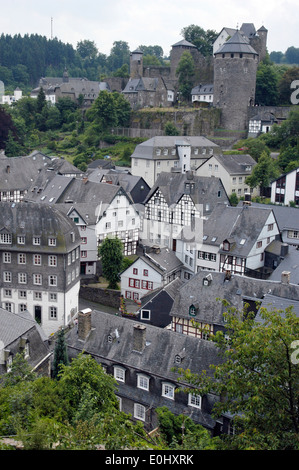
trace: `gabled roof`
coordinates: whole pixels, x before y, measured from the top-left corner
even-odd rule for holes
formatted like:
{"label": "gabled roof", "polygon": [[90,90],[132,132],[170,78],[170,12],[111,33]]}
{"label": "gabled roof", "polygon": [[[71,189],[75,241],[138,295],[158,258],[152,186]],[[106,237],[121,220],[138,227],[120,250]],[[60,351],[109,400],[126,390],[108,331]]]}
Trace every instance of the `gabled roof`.
{"label": "gabled roof", "polygon": [[8,312],[8,311],[0,307],[0,322],[1,326],[0,331],[0,343],[3,343],[4,348],[8,346],[16,340],[27,333],[27,332],[33,328],[37,329],[43,341],[47,339],[42,330],[34,319],[28,311],[23,312],[19,313]]}
{"label": "gabled roof", "polygon": [[[68,348],[77,348],[80,352],[84,347],[84,352],[100,358],[102,363],[111,361],[118,365],[122,365],[152,375],[157,375],[166,379],[174,381],[179,375],[172,369],[175,365],[175,356],[185,349],[186,353],[182,366],[198,373],[206,369],[209,376],[209,364],[216,364],[221,362],[216,345],[212,342],[202,340],[170,331],[166,329],[148,325],[144,326],[146,334],[146,344],[144,349],[141,353],[134,350],[134,328],[136,323],[131,320],[95,310],[92,311],[91,324],[93,329],[85,342],[80,341],[74,327],[66,336],[66,341]],[[117,341],[108,342],[108,338],[116,329],[118,333]],[[135,394],[139,391],[135,388]]]}
{"label": "gabled roof", "polygon": [[[235,254],[239,256],[247,256],[256,242],[272,211],[270,208],[264,210],[250,206],[235,207],[217,205],[207,220],[204,220],[203,231],[206,238],[204,242],[206,244],[220,246],[223,241],[229,240],[231,244],[229,254]],[[215,238],[214,242],[211,240]]]}
{"label": "gabled roof", "polygon": [[[292,300],[285,298],[280,297],[269,294],[266,294],[261,304],[261,307],[266,308],[266,309],[271,311],[272,310],[283,311],[282,314],[283,318],[285,316],[284,312],[286,309],[291,307],[294,314],[298,317],[299,317],[299,301]],[[256,317],[256,321],[259,322],[264,323],[264,321],[258,313]]]}
{"label": "gabled roof", "polygon": [[[212,158],[214,157],[223,167],[230,175],[240,175],[238,174],[250,175],[253,168],[257,163],[250,155],[243,155],[245,154],[237,155],[231,155],[215,154]],[[202,164],[199,168],[205,165],[209,164],[209,159]]]}
{"label": "gabled roof", "polygon": [[[184,194],[189,194],[194,204],[204,204],[209,203],[211,208],[220,202],[225,203],[225,202],[229,203],[228,198],[221,180],[218,178],[213,178],[193,175],[190,178],[189,174],[161,172],[154,185],[147,196],[144,203],[146,204],[156,192],[158,190],[162,193],[169,207],[175,204],[177,204]],[[194,188],[192,192],[188,193],[186,189],[186,184],[194,183]],[[221,197],[218,197],[218,191],[221,190]]]}
{"label": "gabled roof", "polygon": [[184,264],[179,260],[174,252],[168,248],[163,247],[163,248],[157,250],[153,249],[143,255],[138,257],[122,274],[126,271],[130,269],[138,260],[142,261],[162,275],[168,274],[182,266]]}

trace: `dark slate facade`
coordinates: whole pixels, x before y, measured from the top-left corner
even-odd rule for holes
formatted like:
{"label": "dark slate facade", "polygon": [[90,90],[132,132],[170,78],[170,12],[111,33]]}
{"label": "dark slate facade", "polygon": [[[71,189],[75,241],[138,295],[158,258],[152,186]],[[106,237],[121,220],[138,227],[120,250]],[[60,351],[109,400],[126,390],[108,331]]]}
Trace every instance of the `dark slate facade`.
{"label": "dark slate facade", "polygon": [[149,325],[143,325],[134,321],[105,313],[87,309],[78,315],[79,326],[78,333],[74,327],[66,337],[67,346],[70,358],[75,357],[81,352],[89,354],[104,367],[107,372],[117,378],[116,393],[119,398],[121,411],[132,414],[132,418],[141,420],[149,431],[157,427],[157,418],[154,410],[158,407],[165,406],[175,414],[183,413],[213,433],[217,426],[211,415],[211,411],[217,397],[213,395],[205,395],[195,403],[191,404],[189,394],[182,391],[173,392],[177,387],[187,385],[178,381],[179,374],[172,369],[177,366],[199,373],[204,370],[211,373],[208,366],[212,363],[217,364],[221,362],[215,343],[200,340]]}

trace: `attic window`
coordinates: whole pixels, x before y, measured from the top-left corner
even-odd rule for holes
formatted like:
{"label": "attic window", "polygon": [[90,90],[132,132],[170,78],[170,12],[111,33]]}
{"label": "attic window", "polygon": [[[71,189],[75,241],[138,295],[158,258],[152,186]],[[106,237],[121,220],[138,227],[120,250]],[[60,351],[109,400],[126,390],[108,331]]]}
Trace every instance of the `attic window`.
{"label": "attic window", "polygon": [[195,306],[192,304],[189,308],[189,315],[192,316],[196,316],[196,310],[197,310]]}
{"label": "attic window", "polygon": [[240,245],[244,245],[246,241],[246,239],[242,239],[240,242]]}
{"label": "attic window", "polygon": [[228,241],[224,241],[223,244],[223,250],[225,251],[229,251],[230,249],[230,243]]}

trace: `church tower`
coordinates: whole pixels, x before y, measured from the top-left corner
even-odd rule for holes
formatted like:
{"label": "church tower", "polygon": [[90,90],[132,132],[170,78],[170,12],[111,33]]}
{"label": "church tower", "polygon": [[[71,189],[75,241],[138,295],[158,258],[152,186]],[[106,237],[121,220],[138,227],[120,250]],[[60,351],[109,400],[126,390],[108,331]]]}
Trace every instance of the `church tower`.
{"label": "church tower", "polygon": [[214,94],[213,103],[216,108],[221,108],[221,127],[232,130],[245,130],[248,125],[248,107],[254,105],[256,82],[256,75],[259,57],[256,51],[240,33],[238,30],[234,35],[218,49],[214,55]]}

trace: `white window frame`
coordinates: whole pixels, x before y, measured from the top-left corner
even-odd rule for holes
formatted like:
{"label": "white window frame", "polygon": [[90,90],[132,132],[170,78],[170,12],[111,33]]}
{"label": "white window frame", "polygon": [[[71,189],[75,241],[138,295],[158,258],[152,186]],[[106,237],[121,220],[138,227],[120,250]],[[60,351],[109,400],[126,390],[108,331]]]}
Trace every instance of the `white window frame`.
{"label": "white window frame", "polygon": [[3,252],[3,263],[9,264],[10,262],[11,264],[11,253],[9,252]]}
{"label": "white window frame", "polygon": [[20,272],[19,274],[18,272],[18,283],[21,284],[27,284],[27,273]]}
{"label": "white window frame", "polygon": [[26,254],[24,253],[18,253],[18,264],[26,264]]}
{"label": "white window frame", "polygon": [[57,266],[57,256],[55,255],[49,255],[48,258],[48,266],[55,267]]}
{"label": "white window frame", "polygon": [[36,285],[42,285],[42,275],[40,274],[33,274],[33,284]]}
{"label": "white window frame", "polygon": [[118,366],[114,366],[114,378],[118,381],[124,383],[125,383],[125,369],[122,367]]}
{"label": "white window frame", "polygon": [[49,275],[48,278],[48,282],[49,286],[55,286],[56,288],[57,284],[57,275]]}
{"label": "white window frame", "polygon": [[188,405],[196,408],[201,409],[202,405],[202,398],[200,395],[189,393],[188,396]]}
{"label": "white window frame", "polygon": [[143,390],[149,391],[149,377],[143,374],[137,374],[137,388],[139,388]]}
{"label": "white window frame", "polygon": [[17,243],[23,245],[25,245],[25,236],[18,236],[17,239]]}
{"label": "white window frame", "polygon": [[3,244],[11,244],[12,242],[12,235],[8,233],[1,233],[0,236],[0,243]]}
{"label": "white window frame", "polygon": [[145,406],[138,403],[134,403],[134,418],[139,419],[137,420],[145,421],[145,418],[146,410]]}
{"label": "white window frame", "polygon": [[174,400],[175,388],[176,387],[172,384],[167,382],[163,382],[165,383],[162,383],[162,396],[169,399]]}
{"label": "white window frame", "polygon": [[56,238],[52,237],[48,238],[48,246],[56,246]]}
{"label": "white window frame", "polygon": [[34,254],[33,257],[33,265],[36,265],[41,266],[42,262],[42,256],[39,254]]}
{"label": "white window frame", "polygon": [[52,320],[57,320],[58,316],[58,314],[57,316],[58,310],[56,306],[50,306],[49,309],[49,319]]}
{"label": "white window frame", "polygon": [[[142,320],[150,321],[151,315],[151,310],[147,309],[142,309],[140,313],[141,314],[140,317]],[[144,317],[143,312],[148,312],[148,318]]]}
{"label": "white window frame", "polygon": [[12,282],[12,273],[8,271],[4,271],[3,274],[3,282]]}
{"label": "white window frame", "polygon": [[38,245],[42,244],[41,243],[41,237],[37,236],[34,236],[32,240],[32,244],[37,246]]}

